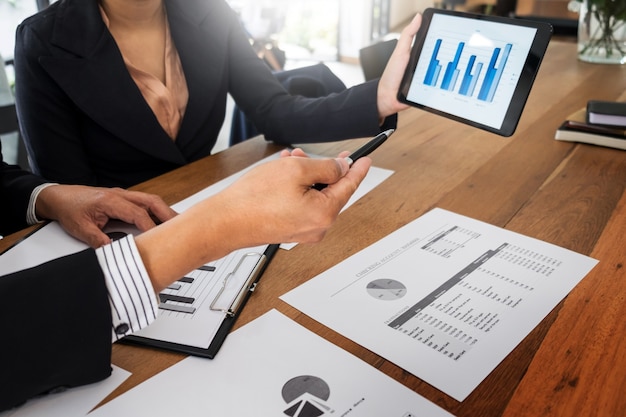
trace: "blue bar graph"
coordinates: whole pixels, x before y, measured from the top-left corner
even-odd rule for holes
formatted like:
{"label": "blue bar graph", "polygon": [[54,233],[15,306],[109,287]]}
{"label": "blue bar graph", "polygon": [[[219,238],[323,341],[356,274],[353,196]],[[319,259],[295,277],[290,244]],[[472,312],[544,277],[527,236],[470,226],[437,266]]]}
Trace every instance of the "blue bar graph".
{"label": "blue bar graph", "polygon": [[478,79],[482,70],[483,63],[477,63],[475,72],[472,75],[472,70],[476,59],[476,55],[471,55],[458,93],[467,96],[472,96],[474,92]]}
{"label": "blue bar graph", "polygon": [[511,43],[505,46],[502,58],[497,69],[496,66],[496,62],[500,52],[500,48],[496,48],[493,53],[483,84],[479,93],[478,98],[480,100],[491,102],[494,96],[500,80],[510,52],[512,47]]}
{"label": "blue bar graph", "polygon": [[[451,92],[455,90],[460,73],[463,72],[458,94],[469,97],[473,97],[485,63],[479,61],[477,54],[470,55],[464,70],[459,68],[459,64],[462,60],[463,52],[466,46],[465,42],[459,42],[456,47],[456,51],[452,60],[447,63],[439,88]],[[481,86],[476,97],[480,101],[492,102],[496,92],[512,48],[512,44],[506,44],[503,51],[500,47],[494,48]],[[438,58],[443,41],[442,39],[436,39],[434,47],[424,79],[424,84],[433,87],[437,87],[442,68],[442,64]],[[483,54],[484,60],[488,58]]]}
{"label": "blue bar graph", "polygon": [[438,79],[439,74],[441,70],[441,65],[439,65],[439,60],[438,62],[437,57],[442,41],[441,39],[437,39],[431,59],[428,67],[424,81],[424,84],[430,86],[435,86]]}
{"label": "blue bar graph", "polygon": [[448,63],[446,69],[443,80],[441,85],[441,89],[452,91],[454,88],[460,71],[457,69],[461,54],[465,45],[465,42],[460,42],[458,45],[454,60]]}

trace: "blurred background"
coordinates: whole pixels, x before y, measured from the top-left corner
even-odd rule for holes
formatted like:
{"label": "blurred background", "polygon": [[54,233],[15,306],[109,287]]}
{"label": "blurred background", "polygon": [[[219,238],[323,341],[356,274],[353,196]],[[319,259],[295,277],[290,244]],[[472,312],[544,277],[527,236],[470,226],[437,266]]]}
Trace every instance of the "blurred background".
{"label": "blurred background", "polygon": [[[313,0],[226,0],[237,13],[253,47],[273,71],[282,71],[308,66],[322,62],[348,87],[379,76],[402,28],[418,13],[429,7],[435,7],[514,17],[528,17],[550,20],[559,24],[566,23],[565,29],[575,36],[577,15],[568,11],[567,5],[570,0]],[[16,27],[23,20],[56,0],[0,0],[0,55],[4,64],[4,72],[0,66],[0,106],[12,105],[13,99],[11,91],[14,81],[12,62]],[[18,133],[0,129],[5,160],[27,167],[25,152],[21,151]],[[234,104],[229,97],[227,115],[215,151],[228,147]]]}

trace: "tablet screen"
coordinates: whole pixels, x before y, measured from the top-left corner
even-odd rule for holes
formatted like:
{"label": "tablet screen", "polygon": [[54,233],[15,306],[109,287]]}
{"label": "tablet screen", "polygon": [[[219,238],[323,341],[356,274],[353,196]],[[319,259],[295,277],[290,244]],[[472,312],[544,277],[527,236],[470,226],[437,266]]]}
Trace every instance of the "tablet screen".
{"label": "tablet screen", "polygon": [[413,47],[410,61],[399,92],[399,101],[505,136],[510,136],[515,130],[551,35],[552,29],[549,24],[513,19],[471,14],[444,10],[428,9],[423,13],[423,21]]}

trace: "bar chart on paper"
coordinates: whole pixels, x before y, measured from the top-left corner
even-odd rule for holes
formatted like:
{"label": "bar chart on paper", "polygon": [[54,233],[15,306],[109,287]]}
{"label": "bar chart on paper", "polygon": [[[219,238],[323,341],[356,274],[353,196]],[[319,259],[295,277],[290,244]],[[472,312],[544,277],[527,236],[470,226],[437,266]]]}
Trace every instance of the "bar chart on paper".
{"label": "bar chart on paper", "polygon": [[[447,91],[455,91],[461,95],[470,97],[474,96],[481,101],[492,102],[500,81],[513,45],[509,43],[505,44],[504,48],[494,47],[487,62],[476,61],[479,56],[484,57],[486,51],[479,51],[467,52],[468,58],[467,63],[460,79],[461,70],[459,63],[466,46],[466,42],[457,42],[453,59],[446,64],[442,75],[443,64],[438,58],[443,40],[439,38],[436,41],[423,83],[428,86],[438,87]],[[480,88],[477,90],[478,79],[482,76],[484,67],[486,67]]]}

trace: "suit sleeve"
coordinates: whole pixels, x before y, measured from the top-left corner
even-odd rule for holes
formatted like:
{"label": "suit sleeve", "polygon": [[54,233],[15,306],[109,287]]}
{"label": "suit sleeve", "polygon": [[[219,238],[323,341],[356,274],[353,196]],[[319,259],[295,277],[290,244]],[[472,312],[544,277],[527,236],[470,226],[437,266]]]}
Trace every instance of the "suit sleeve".
{"label": "suit sleeve", "polygon": [[110,360],[111,352],[111,312],[102,270],[94,251],[90,249],[0,278],[0,295],[4,301],[0,305],[0,324],[3,331],[3,341],[0,345],[0,387],[0,411],[20,404],[31,397],[63,387],[72,387],[92,383],[108,377],[111,372]]}
{"label": "suit sleeve", "polygon": [[255,54],[234,14],[230,11],[223,13],[222,22],[214,22],[210,24],[222,26],[230,19],[228,26],[229,33],[229,91],[237,103],[251,120],[257,128],[267,139],[281,143],[308,143],[340,140],[358,137],[372,136],[383,130],[396,127],[397,115],[389,116],[381,126],[379,122],[377,103],[377,94],[378,80],[370,81],[322,98],[309,98],[289,95],[264,63]]}
{"label": "suit sleeve", "polygon": [[0,202],[0,235],[7,235],[27,227],[26,216],[27,210],[31,194],[34,188],[44,183],[44,180],[14,165],[9,165],[4,162],[1,155],[1,142],[0,145]]}

